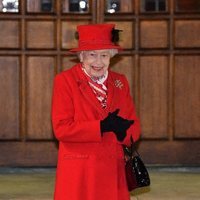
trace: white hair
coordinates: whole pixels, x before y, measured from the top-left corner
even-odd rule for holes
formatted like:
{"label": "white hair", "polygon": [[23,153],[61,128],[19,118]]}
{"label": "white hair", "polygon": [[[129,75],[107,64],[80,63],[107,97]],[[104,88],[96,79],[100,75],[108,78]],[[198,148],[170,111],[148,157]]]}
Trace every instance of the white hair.
{"label": "white hair", "polygon": [[115,56],[118,52],[118,49],[110,49],[110,53],[111,57]]}
{"label": "white hair", "polygon": [[[109,52],[111,57],[113,57],[118,53],[118,49],[108,49]],[[82,62],[81,57],[80,59],[80,54],[86,51],[79,51],[81,52],[77,52],[77,55],[80,61]],[[87,49],[87,51],[88,51],[88,50]]]}

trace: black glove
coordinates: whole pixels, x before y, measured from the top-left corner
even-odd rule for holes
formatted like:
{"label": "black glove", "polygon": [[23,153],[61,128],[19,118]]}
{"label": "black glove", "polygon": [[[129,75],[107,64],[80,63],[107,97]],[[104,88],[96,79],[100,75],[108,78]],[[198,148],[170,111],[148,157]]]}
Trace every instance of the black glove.
{"label": "black glove", "polygon": [[126,133],[127,129],[135,122],[132,120],[128,120],[118,116],[115,117],[117,117],[116,120],[116,127],[114,128],[114,132],[116,135],[118,141],[123,141],[126,136]]}
{"label": "black glove", "polygon": [[127,129],[135,122],[132,120],[128,120],[121,117],[117,115],[119,113],[119,109],[118,109],[113,112],[108,114],[108,115],[104,120],[100,121],[100,126],[102,135],[105,132],[113,131],[114,132],[116,136],[118,141],[123,141],[126,136],[126,133]]}

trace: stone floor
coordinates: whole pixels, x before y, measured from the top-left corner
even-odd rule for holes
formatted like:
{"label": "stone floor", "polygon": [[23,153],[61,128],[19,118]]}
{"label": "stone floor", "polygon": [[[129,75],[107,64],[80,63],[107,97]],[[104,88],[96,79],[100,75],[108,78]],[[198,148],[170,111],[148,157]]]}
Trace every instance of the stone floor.
{"label": "stone floor", "polygon": [[[151,180],[151,186],[148,188],[144,188],[138,189],[131,193],[131,200],[200,200],[200,168],[166,168],[154,167],[149,169]],[[0,200],[53,200],[53,193],[55,173],[55,169],[47,168],[33,168],[29,169],[21,168],[0,168]]]}

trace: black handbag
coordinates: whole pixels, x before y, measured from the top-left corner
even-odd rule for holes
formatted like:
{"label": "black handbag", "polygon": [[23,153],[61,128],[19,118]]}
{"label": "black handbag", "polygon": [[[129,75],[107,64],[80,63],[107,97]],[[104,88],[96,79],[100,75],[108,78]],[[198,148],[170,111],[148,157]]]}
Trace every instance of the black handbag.
{"label": "black handbag", "polygon": [[141,157],[137,151],[134,144],[133,138],[131,136],[131,146],[129,147],[125,146],[125,145],[123,146],[125,155],[125,171],[128,189],[130,191],[132,191],[137,188],[142,187],[149,186],[150,184],[150,179],[149,174],[141,158]]}

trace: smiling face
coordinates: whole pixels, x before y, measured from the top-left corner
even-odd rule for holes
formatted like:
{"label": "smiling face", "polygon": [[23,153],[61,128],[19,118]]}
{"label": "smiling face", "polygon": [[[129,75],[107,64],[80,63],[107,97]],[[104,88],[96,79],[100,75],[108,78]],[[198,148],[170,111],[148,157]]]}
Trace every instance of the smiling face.
{"label": "smiling face", "polygon": [[80,59],[83,64],[83,66],[88,74],[93,77],[99,77],[103,76],[108,69],[110,62],[111,55],[110,50],[93,50],[89,51],[82,51],[80,54]]}

